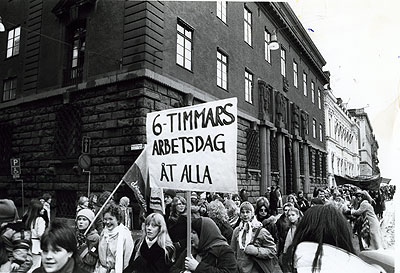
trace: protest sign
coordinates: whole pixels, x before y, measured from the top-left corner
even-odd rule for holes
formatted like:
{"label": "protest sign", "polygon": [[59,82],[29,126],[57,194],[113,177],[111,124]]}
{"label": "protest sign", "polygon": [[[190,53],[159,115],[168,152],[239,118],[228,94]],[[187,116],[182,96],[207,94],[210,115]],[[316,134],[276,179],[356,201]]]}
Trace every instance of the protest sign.
{"label": "protest sign", "polygon": [[146,128],[147,140],[147,154],[149,170],[150,188],[164,188],[187,191],[232,192],[237,192],[236,162],[237,154],[237,98],[231,98],[187,107],[170,109],[147,114]]}

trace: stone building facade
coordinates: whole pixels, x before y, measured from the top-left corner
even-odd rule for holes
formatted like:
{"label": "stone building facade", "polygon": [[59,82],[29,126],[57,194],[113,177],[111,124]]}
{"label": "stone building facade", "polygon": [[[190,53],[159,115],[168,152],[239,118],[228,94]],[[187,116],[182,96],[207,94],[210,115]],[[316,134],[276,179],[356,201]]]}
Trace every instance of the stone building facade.
{"label": "stone building facade", "polygon": [[367,114],[363,108],[358,109],[349,109],[349,114],[356,119],[357,124],[360,129],[360,144],[359,154],[361,158],[360,161],[360,176],[370,176],[380,174],[380,170],[378,166],[379,162],[378,156],[378,152],[379,146],[374,134],[373,129]]}
{"label": "stone building facade", "polygon": [[325,95],[324,103],[325,103],[326,144],[327,150],[327,173],[329,184],[329,186],[336,186],[334,179],[334,175],[356,177],[360,175],[359,135],[360,129],[356,119],[350,115],[346,108],[346,106],[340,98],[336,98],[330,88],[329,88],[324,91]]}
{"label": "stone building facade", "polygon": [[[237,181],[239,188],[246,188],[252,199],[264,193],[269,186],[280,185],[285,195],[301,189],[310,194],[315,186],[326,186],[326,161],[323,86],[329,82],[329,73],[321,71],[325,61],[289,6],[285,3],[261,2],[184,2],[67,0],[53,1],[0,1],[0,13],[7,31],[0,34],[1,57],[0,66],[1,91],[0,114],[0,196],[12,198],[21,205],[21,184],[10,175],[10,158],[21,158],[21,178],[24,182],[26,200],[38,196],[45,191],[53,194],[57,202],[58,216],[71,217],[75,199],[88,191],[87,175],[78,167],[78,159],[82,151],[82,137],[90,137],[91,177],[91,191],[96,192],[113,189],[141,151],[131,151],[131,144],[146,143],[145,126],[146,114],[150,112],[231,97],[238,97]],[[274,31],[278,34],[279,50],[268,50],[267,46]],[[122,187],[117,195],[133,196],[126,188]]]}

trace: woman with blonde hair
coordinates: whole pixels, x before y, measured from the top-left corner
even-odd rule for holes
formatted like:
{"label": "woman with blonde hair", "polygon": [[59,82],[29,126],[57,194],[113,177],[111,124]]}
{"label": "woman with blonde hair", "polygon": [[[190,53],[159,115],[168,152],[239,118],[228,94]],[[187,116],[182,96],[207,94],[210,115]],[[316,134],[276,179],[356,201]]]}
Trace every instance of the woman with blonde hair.
{"label": "woman with blonde hair", "polygon": [[230,244],[232,237],[233,229],[230,225],[228,221],[229,219],[226,208],[225,207],[222,202],[218,200],[213,200],[215,201],[210,202],[207,208],[208,215],[216,224],[220,230],[222,235],[223,235],[226,239],[229,245]]}
{"label": "woman with blonde hair", "polygon": [[174,257],[175,249],[169,235],[164,218],[160,213],[152,213],[145,219],[145,229],[143,235],[136,243],[134,252],[131,257],[129,265],[123,272],[150,273],[167,273],[174,261]]}

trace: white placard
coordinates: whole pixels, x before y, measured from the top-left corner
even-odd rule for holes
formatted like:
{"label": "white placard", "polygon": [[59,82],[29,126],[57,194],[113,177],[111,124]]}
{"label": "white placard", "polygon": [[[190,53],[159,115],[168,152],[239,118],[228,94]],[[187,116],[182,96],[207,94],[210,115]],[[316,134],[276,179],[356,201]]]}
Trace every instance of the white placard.
{"label": "white placard", "polygon": [[237,177],[236,173],[237,151],[237,98],[231,98],[192,106],[148,113],[146,122],[147,144],[147,153],[150,183],[151,188],[164,188],[187,191],[232,192],[237,192]]}

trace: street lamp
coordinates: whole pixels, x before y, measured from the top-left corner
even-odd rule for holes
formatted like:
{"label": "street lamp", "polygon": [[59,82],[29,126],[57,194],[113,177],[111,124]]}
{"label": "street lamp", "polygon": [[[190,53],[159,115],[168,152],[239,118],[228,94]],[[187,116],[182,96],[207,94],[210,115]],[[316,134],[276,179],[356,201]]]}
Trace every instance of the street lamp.
{"label": "street lamp", "polygon": [[0,15],[0,32],[4,32],[5,30],[4,24],[2,22],[2,18]]}
{"label": "street lamp", "polygon": [[277,40],[277,37],[276,30],[274,30],[271,36],[271,40],[269,44],[268,43],[268,48],[271,50],[275,50],[279,49],[279,44]]}

